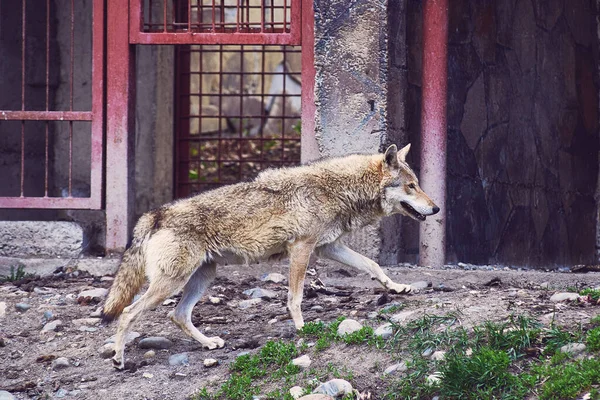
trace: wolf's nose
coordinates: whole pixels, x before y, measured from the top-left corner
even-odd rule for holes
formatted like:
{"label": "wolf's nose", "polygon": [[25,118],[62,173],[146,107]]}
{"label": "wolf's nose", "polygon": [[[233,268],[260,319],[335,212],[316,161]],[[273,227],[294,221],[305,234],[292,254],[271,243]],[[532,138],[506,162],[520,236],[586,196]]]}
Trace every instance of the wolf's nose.
{"label": "wolf's nose", "polygon": [[440,210],[440,208],[436,206],[435,206],[432,208],[433,214],[437,214]]}

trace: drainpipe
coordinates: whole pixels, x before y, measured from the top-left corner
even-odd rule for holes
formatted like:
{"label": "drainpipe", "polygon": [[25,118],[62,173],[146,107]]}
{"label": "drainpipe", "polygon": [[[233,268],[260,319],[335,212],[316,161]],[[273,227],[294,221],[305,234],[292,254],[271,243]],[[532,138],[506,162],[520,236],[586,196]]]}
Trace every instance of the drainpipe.
{"label": "drainpipe", "polygon": [[421,175],[420,184],[423,189],[441,209],[441,211],[420,224],[420,265],[438,268],[444,266],[445,256],[446,176],[446,154],[447,132],[446,114],[447,98],[447,49],[448,27],[448,0],[425,0],[423,14],[422,112],[421,117]]}

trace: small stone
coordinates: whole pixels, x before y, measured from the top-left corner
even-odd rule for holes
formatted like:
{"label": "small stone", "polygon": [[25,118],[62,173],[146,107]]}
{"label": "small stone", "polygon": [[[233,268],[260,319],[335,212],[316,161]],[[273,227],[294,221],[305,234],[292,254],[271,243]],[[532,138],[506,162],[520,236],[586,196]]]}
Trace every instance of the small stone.
{"label": "small stone", "polygon": [[238,306],[241,309],[246,309],[256,305],[262,302],[262,299],[260,298],[251,298],[253,299],[244,300],[239,303]]}
{"label": "small stone", "polygon": [[441,376],[440,372],[434,372],[433,374],[429,375],[426,379],[426,384],[430,386],[437,385],[441,380]]}
{"label": "small stone", "polygon": [[319,305],[316,305],[311,307],[311,310],[318,312],[322,312],[324,309],[323,307]]}
{"label": "small stone", "polygon": [[108,290],[104,288],[97,288],[95,289],[87,290],[80,292],[77,298],[77,302],[99,302],[105,298],[108,292]]}
{"label": "small stone", "polygon": [[154,350],[149,350],[143,354],[144,358],[149,359],[155,357],[156,353]]}
{"label": "small stone", "polygon": [[161,304],[164,306],[169,306],[174,305],[178,302],[174,299],[167,299]]}
{"label": "small stone", "polygon": [[101,322],[101,318],[82,318],[80,319],[76,319],[72,321],[75,325],[79,326],[83,325],[90,326],[96,326],[100,324]]}
{"label": "small stone", "polygon": [[431,355],[431,359],[435,361],[441,361],[445,359],[445,356],[446,352],[444,351],[436,351]]}
{"label": "small stone", "polygon": [[353,394],[353,389],[350,383],[342,379],[333,379],[329,381],[320,385],[315,389],[313,391],[314,394],[323,394],[334,397],[341,397],[347,394]]}
{"label": "small stone", "polygon": [[70,363],[68,359],[64,357],[59,357],[52,362],[52,367],[54,370],[58,370],[62,369],[67,368],[70,366]]}
{"label": "small stone", "polygon": [[404,322],[405,322],[417,311],[410,311],[406,310],[408,311],[403,311],[395,314],[390,317],[391,322],[398,324]]}
{"label": "small stone", "polygon": [[101,358],[106,359],[111,358],[114,354],[114,350],[115,346],[114,343],[105,343],[98,351],[98,352]]}
{"label": "small stone", "polygon": [[204,366],[208,368],[212,367],[218,364],[218,360],[210,358],[203,360],[203,362]]}
{"label": "small stone", "polygon": [[[127,333],[126,337],[125,338],[125,344],[127,345],[133,342],[133,341],[141,336],[139,332],[132,331],[132,332]],[[106,339],[104,343],[114,343],[116,339],[116,334],[110,337],[111,338]]]}
{"label": "small stone", "polygon": [[369,312],[367,315],[367,318],[371,320],[376,319],[379,317],[379,313],[374,311],[373,312]]}
{"label": "small stone", "polygon": [[98,318],[102,317],[102,313],[103,309],[102,307],[98,307],[96,310],[91,313],[90,312],[90,317]]}
{"label": "small stone", "polygon": [[103,282],[110,282],[114,281],[114,277],[108,276],[104,276],[100,278],[100,281]]}
{"label": "small stone", "polygon": [[62,388],[56,392],[54,396],[57,398],[62,398],[66,396],[69,392],[66,390]]}
{"label": "small stone", "polygon": [[582,343],[570,343],[561,347],[560,350],[563,353],[568,353],[574,356],[576,356],[582,353],[586,350],[586,345]]}
{"label": "small stone", "polygon": [[431,348],[427,348],[422,352],[422,356],[425,358],[429,358],[433,353],[433,349]]}
{"label": "small stone", "polygon": [[138,347],[142,349],[153,349],[157,350],[168,349],[173,346],[173,342],[167,338],[161,337],[155,336],[157,337],[148,337],[143,339],[138,343]]}
{"label": "small stone", "polygon": [[15,304],[15,309],[20,312],[25,312],[31,308],[31,305],[26,303],[19,303]]}
{"label": "small stone", "polygon": [[43,318],[47,321],[51,320],[53,317],[54,316],[52,312],[48,310],[43,313]]}
{"label": "small stone", "polygon": [[34,293],[42,295],[52,294],[52,290],[47,288],[34,287]]}
{"label": "small stone", "polygon": [[334,398],[328,395],[322,394],[308,394],[310,395],[303,396],[297,399],[300,400],[335,400]]}
{"label": "small stone", "polygon": [[223,299],[219,297],[211,296],[209,296],[209,299],[210,303],[215,304],[221,304],[223,301]]}
{"label": "small stone", "polygon": [[295,387],[290,388],[289,392],[291,396],[295,399],[296,399],[300,398],[303,394],[304,393],[304,389],[302,387],[298,386],[293,386]]}
{"label": "small stone", "polygon": [[393,333],[393,327],[391,323],[385,323],[377,328],[374,332],[375,335],[382,338],[382,339],[386,340],[392,337]]}
{"label": "small stone", "polygon": [[278,273],[269,273],[271,274],[266,274],[261,277],[261,280],[267,282],[279,283],[283,283],[286,279],[287,278],[283,275]]}
{"label": "small stone", "polygon": [[390,366],[384,370],[384,375],[389,375],[404,372],[408,369],[407,366],[405,362],[399,362],[401,363],[394,364]]}
{"label": "small stone", "polygon": [[432,284],[431,282],[423,281],[416,281],[418,282],[411,283],[410,286],[417,289],[418,290],[422,290],[427,289],[427,288],[432,286]]}
{"label": "small stone", "polygon": [[6,302],[0,302],[0,318],[5,318],[6,314],[7,305]]}
{"label": "small stone", "polygon": [[15,398],[10,392],[2,390],[0,390],[0,400],[15,400]]}
{"label": "small stone", "polygon": [[301,368],[302,369],[306,369],[311,365],[311,361],[308,355],[303,355],[303,356],[296,358],[292,360],[292,364],[297,366]]}
{"label": "small stone", "polygon": [[189,364],[189,358],[187,353],[180,353],[178,354],[174,354],[170,356],[168,361],[170,366],[180,366],[178,365],[188,366]]}
{"label": "small stone", "polygon": [[562,292],[560,293],[555,293],[552,297],[551,295],[550,301],[555,302],[571,301],[575,301],[579,299],[579,294],[570,292]]}
{"label": "small stone", "polygon": [[60,320],[55,320],[45,324],[41,332],[44,333],[48,332],[55,331],[59,328],[58,327],[62,325],[62,321]]}
{"label": "small stone", "polygon": [[544,282],[539,285],[540,289],[549,289],[550,285],[549,282]]}
{"label": "small stone", "polygon": [[363,328],[363,327],[358,321],[351,319],[344,319],[340,324],[337,331],[338,335],[342,336],[356,332]]}
{"label": "small stone", "polygon": [[243,293],[249,296],[254,299],[259,298],[266,298],[270,299],[277,298],[277,294],[273,291],[256,287],[256,288],[249,289],[244,291]]}
{"label": "small stone", "polygon": [[143,372],[143,377],[148,379],[152,379],[154,375],[150,373],[146,372],[144,374]]}

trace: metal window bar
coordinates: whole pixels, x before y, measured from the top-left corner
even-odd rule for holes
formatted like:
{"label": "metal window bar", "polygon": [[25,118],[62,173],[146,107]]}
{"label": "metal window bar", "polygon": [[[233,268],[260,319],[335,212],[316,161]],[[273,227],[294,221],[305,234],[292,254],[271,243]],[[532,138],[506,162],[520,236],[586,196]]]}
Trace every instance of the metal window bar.
{"label": "metal window bar", "polygon": [[[20,45],[20,99],[11,99],[9,93],[4,98],[4,109],[0,109],[0,134],[6,137],[19,135],[18,188],[8,182],[0,188],[0,208],[38,208],[101,209],[101,199],[103,116],[102,94],[103,90],[104,26],[104,0],[93,0],[90,19],[92,23],[91,43],[92,49],[90,63],[91,98],[83,100],[92,110],[75,110],[86,106],[75,102],[75,39],[76,35],[75,18],[76,13],[81,13],[80,3],[73,0],[52,1],[46,0],[40,9],[40,2],[22,0],[22,7],[14,9],[8,0],[0,0],[0,12],[16,16],[14,24],[20,22]],[[52,44],[51,35],[60,25],[68,27],[69,48],[67,101],[62,101],[62,107],[53,103],[53,98],[57,97],[61,88],[57,86],[54,68],[61,63]],[[89,152],[89,175],[83,178],[87,187],[82,191],[73,189],[74,142],[79,143],[87,134],[90,146],[78,146]],[[58,147],[50,145],[64,131],[68,132],[67,150],[68,160],[66,189],[60,190],[57,177],[50,173],[52,156],[55,165],[61,161]],[[68,8],[68,14],[60,13],[66,20],[56,21],[59,7]],[[9,173],[14,166],[5,164],[0,174]],[[6,154],[16,149],[8,144],[2,151]],[[44,44],[44,51],[37,51],[36,42]],[[4,23],[1,34],[10,34]],[[43,74],[34,68],[43,64]],[[85,98],[85,94],[77,92],[78,99]],[[43,171],[38,173],[39,164],[43,164]],[[39,20],[44,21],[44,26],[37,25]],[[39,16],[45,11],[45,19]]]}
{"label": "metal window bar", "polygon": [[299,47],[287,46],[227,45],[177,47],[178,75],[176,93],[177,120],[176,125],[176,196],[183,197],[226,184],[252,179],[263,168],[300,164],[300,152],[301,86],[300,82],[301,52]]}

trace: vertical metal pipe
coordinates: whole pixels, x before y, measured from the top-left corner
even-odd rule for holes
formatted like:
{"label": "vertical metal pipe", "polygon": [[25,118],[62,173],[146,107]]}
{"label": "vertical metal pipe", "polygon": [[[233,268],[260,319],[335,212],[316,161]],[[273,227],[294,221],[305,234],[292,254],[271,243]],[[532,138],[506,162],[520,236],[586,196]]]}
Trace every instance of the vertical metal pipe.
{"label": "vertical metal pipe", "polygon": [[447,96],[447,48],[448,26],[448,0],[425,0],[423,14],[423,61],[422,86],[421,141],[421,186],[430,196],[441,209],[439,213],[429,218],[420,225],[420,264],[435,267],[443,267],[445,259],[446,174],[446,154],[447,132],[446,116]]}

